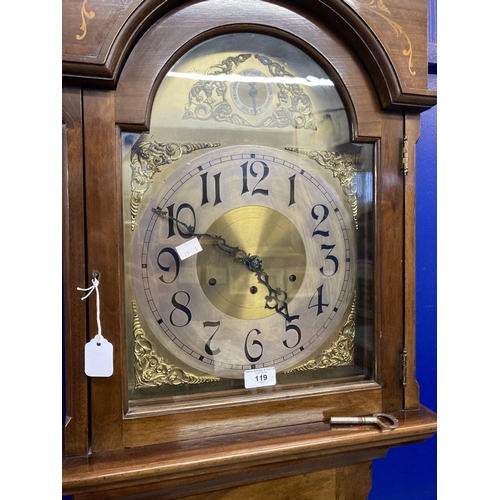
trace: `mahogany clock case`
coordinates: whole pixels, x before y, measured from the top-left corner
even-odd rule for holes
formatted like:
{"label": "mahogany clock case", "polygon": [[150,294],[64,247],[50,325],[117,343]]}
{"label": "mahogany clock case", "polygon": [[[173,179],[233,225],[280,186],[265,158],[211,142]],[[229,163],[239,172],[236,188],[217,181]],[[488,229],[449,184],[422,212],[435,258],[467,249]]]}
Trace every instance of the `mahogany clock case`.
{"label": "mahogany clock case", "polygon": [[[398,2],[389,10],[379,2],[260,2],[161,2],[109,2],[90,17],[90,4],[82,3],[85,32],[74,36],[74,2],[64,2],[63,57],[63,203],[72,217],[64,220],[65,342],[67,424],[64,433],[67,491],[83,493],[99,487],[93,471],[81,469],[77,457],[103,457],[102,472],[107,478],[107,454],[121,453],[118,464],[134,458],[125,450],[150,448],[159,461],[163,444],[183,455],[183,443],[199,443],[190,452],[214,466],[218,458],[208,452],[214,440],[227,443],[229,451],[240,435],[250,455],[257,454],[256,468],[278,459],[265,451],[268,438],[279,451],[281,441],[293,435],[304,465],[319,451],[326,461],[329,448],[335,465],[357,463],[361,449],[369,461],[376,456],[373,443],[380,439],[378,449],[423,439],[435,433],[435,417],[421,406],[415,372],[415,208],[415,152],[421,112],[435,104],[435,93],[427,89],[426,23],[427,3]],[[83,346],[93,337],[97,308],[94,300],[82,301],[76,287],[88,286],[95,272],[99,275],[100,319],[114,353],[113,376],[88,378],[83,372]],[[324,434],[329,416],[370,414],[380,412],[398,414],[402,424],[392,435],[348,436],[340,448]],[[133,478],[130,470],[113,488],[150,488],[145,469]],[[181,261],[173,250],[195,236],[203,250]],[[276,375],[276,385],[247,386],[246,371],[257,377]],[[170,477],[164,469],[162,482],[183,485],[181,468]],[[320,225],[330,212],[340,214],[327,228]],[[394,39],[394,25],[402,27],[405,36]],[[220,474],[230,477],[229,460]],[[332,284],[341,275],[344,285]],[[404,24],[411,10],[412,24]]]}

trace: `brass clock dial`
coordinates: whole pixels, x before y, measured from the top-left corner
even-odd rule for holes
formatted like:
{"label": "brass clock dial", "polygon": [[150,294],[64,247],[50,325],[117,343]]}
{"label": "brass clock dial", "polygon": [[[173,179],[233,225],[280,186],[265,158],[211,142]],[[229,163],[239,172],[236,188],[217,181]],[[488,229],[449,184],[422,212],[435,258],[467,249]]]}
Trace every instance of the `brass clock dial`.
{"label": "brass clock dial", "polygon": [[[354,294],[356,253],[355,231],[350,210],[340,195],[314,170],[298,157],[286,152],[263,146],[231,146],[206,153],[177,169],[151,199],[139,221],[133,243],[132,280],[139,308],[149,328],[158,341],[177,358],[194,369],[220,377],[242,378],[245,370],[274,366],[279,373],[308,358],[326,342],[334,340]],[[177,248],[194,237],[198,237],[202,251],[181,261]],[[229,248],[261,260],[260,271],[251,268]],[[285,304],[287,314],[279,313],[275,300]],[[223,240],[225,246],[222,250],[214,242]],[[278,290],[274,297],[270,290]]]}

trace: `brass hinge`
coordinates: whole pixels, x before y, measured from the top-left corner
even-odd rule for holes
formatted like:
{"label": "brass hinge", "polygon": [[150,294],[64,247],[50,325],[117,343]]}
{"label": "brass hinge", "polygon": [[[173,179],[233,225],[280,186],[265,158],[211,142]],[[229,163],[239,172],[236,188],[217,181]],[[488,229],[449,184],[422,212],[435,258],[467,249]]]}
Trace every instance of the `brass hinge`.
{"label": "brass hinge", "polygon": [[403,387],[406,387],[407,383],[407,351],[405,347],[400,355],[400,378],[402,382]]}
{"label": "brass hinge", "polygon": [[403,139],[402,148],[402,163],[401,170],[402,170],[405,177],[408,173],[408,157],[409,159],[408,150],[408,139],[407,135],[404,135]]}

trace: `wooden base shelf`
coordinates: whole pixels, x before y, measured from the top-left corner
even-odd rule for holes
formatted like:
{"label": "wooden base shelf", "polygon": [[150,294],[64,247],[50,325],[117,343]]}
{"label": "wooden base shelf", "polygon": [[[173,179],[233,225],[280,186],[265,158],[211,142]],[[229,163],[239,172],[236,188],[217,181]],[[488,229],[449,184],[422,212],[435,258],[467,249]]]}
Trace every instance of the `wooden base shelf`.
{"label": "wooden base shelf", "polygon": [[[342,486],[344,494],[349,483],[355,483],[356,489],[368,488],[366,494],[352,498],[365,498],[371,486],[371,462],[384,456],[391,447],[423,441],[435,434],[437,427],[436,414],[424,407],[418,410],[397,412],[393,414],[399,421],[399,427],[393,430],[383,430],[371,425],[331,426],[327,422],[285,427],[264,432],[251,431],[227,436],[223,439],[214,438],[163,445],[157,445],[97,454],[88,457],[63,459],[63,495],[75,495],[75,500],[123,498],[131,499],[146,498],[193,498],[242,498],[259,498],[259,488],[268,493],[273,490],[273,498],[285,498],[293,491],[293,498],[308,498],[308,484],[314,484],[315,498],[332,498],[332,493]],[[354,481],[346,481],[352,474]]]}

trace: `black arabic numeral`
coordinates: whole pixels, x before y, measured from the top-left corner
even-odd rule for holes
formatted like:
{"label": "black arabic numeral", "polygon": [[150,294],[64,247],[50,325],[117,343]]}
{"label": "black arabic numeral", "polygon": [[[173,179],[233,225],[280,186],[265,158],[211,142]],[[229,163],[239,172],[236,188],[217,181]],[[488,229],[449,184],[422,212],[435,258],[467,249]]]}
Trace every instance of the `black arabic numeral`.
{"label": "black arabic numeral", "polygon": [[[170,321],[173,326],[178,327],[184,327],[188,325],[192,318],[191,312],[187,306],[190,301],[190,295],[184,291],[180,291],[175,293],[172,297],[171,301],[174,308],[170,314]],[[185,316],[185,322],[182,324],[178,324],[174,322],[174,314],[178,310],[181,314],[182,312],[181,316]],[[183,294],[186,298],[185,305],[177,300],[177,295]],[[177,314],[177,319],[179,319],[179,314]]]}
{"label": "black arabic numeral", "polygon": [[249,193],[248,180],[248,171],[250,171],[250,175],[254,178],[257,178],[259,174],[254,167],[257,163],[258,164],[262,165],[262,173],[260,178],[252,191],[251,195],[253,196],[257,194],[268,196],[269,192],[267,189],[258,188],[259,184],[269,175],[269,167],[265,162],[261,161],[254,161],[251,165],[249,170],[248,166],[248,162],[246,162],[240,166],[242,170],[242,174],[243,176],[242,180],[243,186],[241,194]]}
{"label": "black arabic numeral", "polygon": [[289,204],[288,206],[295,204],[295,181],[296,175],[294,174],[294,175],[289,177],[290,191],[290,195]]}
{"label": "black arabic numeral", "polygon": [[[210,202],[208,194],[208,173],[206,172],[201,174],[202,188],[202,200],[201,204],[202,206]],[[214,185],[214,206],[221,203],[220,190],[220,179],[221,173],[213,175]]]}
{"label": "black arabic numeral", "polygon": [[215,331],[210,337],[206,343],[205,347],[205,351],[208,355],[213,356],[214,356],[220,353],[220,348],[215,348],[217,349],[213,350],[211,344],[215,335],[217,332],[220,326],[220,321],[215,322],[211,321],[206,321],[202,324],[204,328],[209,327],[216,327]]}
{"label": "black arabic numeral", "polygon": [[[286,332],[292,331],[296,332],[297,337],[297,341],[292,345],[288,345],[288,339],[283,340],[283,345],[288,348],[293,348],[300,344],[301,338],[301,331],[299,327],[295,325],[291,324],[293,325],[287,325],[285,329]],[[300,315],[295,315],[290,317],[290,321],[292,321],[296,320],[300,318]]]}
{"label": "black arabic numeral", "polygon": [[165,279],[164,275],[160,276],[161,281],[168,284],[171,283],[177,279],[179,272],[180,264],[180,260],[177,253],[173,249],[169,247],[164,247],[159,253],[157,257],[157,264],[162,271],[169,274],[171,265],[165,266],[161,262],[165,263],[164,258],[161,257],[165,254],[169,254],[172,258],[175,266],[175,270],[173,278],[169,280]]}
{"label": "black arabic numeral", "polygon": [[[313,296],[310,300],[309,302],[308,309],[310,309],[316,307],[317,309],[317,316],[318,316],[323,313],[323,307],[327,307],[330,305],[327,303],[323,303],[323,285],[322,285],[317,288],[317,289]],[[317,294],[317,301],[316,303],[312,303],[314,298]]]}
{"label": "black arabic numeral", "polygon": [[329,250],[326,257],[325,256],[325,260],[329,260],[333,262],[333,266],[334,266],[333,272],[329,274],[325,273],[324,268],[325,267],[320,267],[320,272],[326,277],[331,277],[336,274],[337,271],[339,266],[339,262],[337,258],[335,256],[331,255],[331,251],[335,248],[335,245],[330,245],[322,244],[321,247],[322,250]]}
{"label": "black arabic numeral", "polygon": [[255,339],[252,341],[251,346],[258,346],[260,349],[260,354],[256,356],[251,356],[249,350],[248,346],[249,340],[250,335],[255,331],[258,336],[261,332],[257,329],[252,329],[247,335],[245,342],[244,349],[245,355],[249,362],[254,363],[255,363],[260,360],[263,354],[263,346],[261,342]]}
{"label": "black arabic numeral", "polygon": [[322,211],[321,219],[313,231],[312,236],[318,235],[326,237],[330,236],[329,235],[329,231],[324,231],[318,229],[321,224],[325,221],[329,214],[329,210],[326,206],[321,204],[318,204],[313,207],[311,211],[311,215],[314,220],[318,220],[320,217],[317,212],[316,209],[319,207]]}
{"label": "black arabic numeral", "polygon": [[[169,226],[168,238],[176,235],[175,228],[177,228],[177,233],[183,238],[188,239],[192,236],[186,229],[186,228],[173,219],[182,220],[185,224],[192,225],[194,228],[196,225],[196,215],[194,210],[192,206],[188,203],[184,203],[179,206],[174,216],[175,204],[173,204],[167,207],[168,222]],[[186,211],[191,213],[191,217],[186,215]]]}

